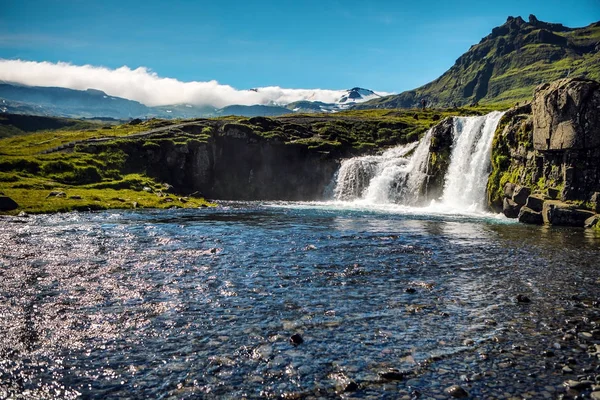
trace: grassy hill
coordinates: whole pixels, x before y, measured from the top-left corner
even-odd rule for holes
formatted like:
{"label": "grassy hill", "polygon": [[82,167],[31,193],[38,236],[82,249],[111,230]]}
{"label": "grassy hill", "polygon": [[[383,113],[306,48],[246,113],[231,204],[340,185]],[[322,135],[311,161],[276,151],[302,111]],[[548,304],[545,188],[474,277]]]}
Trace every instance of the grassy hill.
{"label": "grassy hill", "polygon": [[543,22],[531,14],[527,23],[520,17],[509,17],[505,24],[493,29],[491,34],[487,36],[461,56],[449,70],[436,80],[416,89],[364,103],[356,108],[407,108],[419,106],[424,99],[428,105],[439,107],[459,106],[475,103],[500,103],[511,104],[531,98],[534,88],[541,83],[550,82],[567,76],[600,79],[600,21],[583,28],[569,28],[562,25]]}

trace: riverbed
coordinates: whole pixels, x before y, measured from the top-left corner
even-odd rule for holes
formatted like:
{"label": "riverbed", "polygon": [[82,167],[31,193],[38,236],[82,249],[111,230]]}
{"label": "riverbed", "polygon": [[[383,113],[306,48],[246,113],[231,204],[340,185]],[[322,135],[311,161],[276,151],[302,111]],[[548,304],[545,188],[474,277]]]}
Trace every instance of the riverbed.
{"label": "riverbed", "polygon": [[[590,230],[522,225],[492,214],[431,213],[405,208],[346,206],[340,203],[224,203],[216,209],[123,211],[60,214],[2,218],[0,227],[0,398],[238,398],[449,398],[445,390],[455,384],[475,398],[554,398],[563,393],[590,392],[599,372],[595,344],[600,344],[600,236]],[[573,390],[564,385],[569,381],[584,383]]]}

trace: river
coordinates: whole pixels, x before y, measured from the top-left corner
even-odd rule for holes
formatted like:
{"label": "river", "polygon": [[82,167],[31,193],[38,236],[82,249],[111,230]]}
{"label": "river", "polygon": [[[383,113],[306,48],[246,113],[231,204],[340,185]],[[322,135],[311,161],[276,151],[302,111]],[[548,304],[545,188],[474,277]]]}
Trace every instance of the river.
{"label": "river", "polygon": [[[442,390],[458,383],[475,398],[507,398],[514,396],[551,399],[564,392],[563,381],[596,372],[599,362],[591,350],[598,341],[600,236],[588,230],[527,226],[490,214],[462,215],[396,206],[365,206],[358,203],[223,203],[217,209],[76,213],[0,218],[0,397],[34,398],[328,398],[448,398]],[[304,343],[294,345],[289,338],[299,333]],[[529,297],[530,303],[517,302],[518,295]]]}

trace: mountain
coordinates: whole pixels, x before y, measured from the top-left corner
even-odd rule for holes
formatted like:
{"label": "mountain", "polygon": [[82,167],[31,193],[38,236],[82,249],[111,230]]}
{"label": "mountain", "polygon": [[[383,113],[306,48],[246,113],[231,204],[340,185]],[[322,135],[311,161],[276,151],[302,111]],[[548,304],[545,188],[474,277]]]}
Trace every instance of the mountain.
{"label": "mountain", "polygon": [[508,17],[506,23],[493,29],[491,33],[457,59],[454,65],[439,78],[419,88],[398,94],[368,101],[354,108],[407,108],[419,106],[424,99],[428,105],[439,107],[447,107],[455,105],[466,105],[478,102],[487,103],[515,102],[530,99],[534,88],[541,83],[550,82],[567,76],[600,79],[600,21],[583,28],[569,28],[562,25],[540,21],[534,15],[530,15],[527,23],[520,17]]}
{"label": "mountain", "polygon": [[0,81],[0,113],[27,114],[45,116],[55,116],[75,118],[108,118],[125,120],[135,118],[152,118],[183,119],[232,115],[251,117],[258,116],[278,116],[294,112],[307,113],[336,112],[347,108],[352,105],[372,99],[381,97],[371,90],[356,87],[345,91],[338,101],[334,103],[327,103],[305,100],[282,105],[231,105],[220,109],[210,106],[197,106],[189,104],[183,104],[149,107],[135,101],[108,95],[102,91],[93,89],[78,90],[56,87],[36,87]]}
{"label": "mountain", "polygon": [[148,107],[138,102],[108,95],[102,91],[93,89],[81,90],[75,90],[58,87],[34,87],[10,83],[0,82],[0,109],[4,112],[14,112],[21,108],[25,110],[34,110],[36,115],[48,115],[80,118],[85,117],[108,117],[120,119],[126,119],[133,118],[148,114],[150,111]]}

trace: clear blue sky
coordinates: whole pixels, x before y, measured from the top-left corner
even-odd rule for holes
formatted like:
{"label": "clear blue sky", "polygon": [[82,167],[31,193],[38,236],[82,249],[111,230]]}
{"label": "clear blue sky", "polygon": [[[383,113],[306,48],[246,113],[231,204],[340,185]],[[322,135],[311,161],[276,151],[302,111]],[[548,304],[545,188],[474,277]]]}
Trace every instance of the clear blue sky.
{"label": "clear blue sky", "polygon": [[95,1],[73,0],[68,1],[2,0],[0,6],[0,58],[89,64],[114,68],[126,65],[132,68],[146,65],[161,76],[187,81],[215,80],[241,89],[274,85],[290,88],[315,88],[344,89],[356,86],[391,92],[411,89],[434,79],[450,67],[458,57],[511,15],[526,18],[533,12],[542,21],[557,22],[573,27],[587,25],[600,19],[600,0],[562,1],[553,0],[533,1],[522,0],[488,1],[299,1],[276,0],[256,1],[153,1],[103,0]]}

